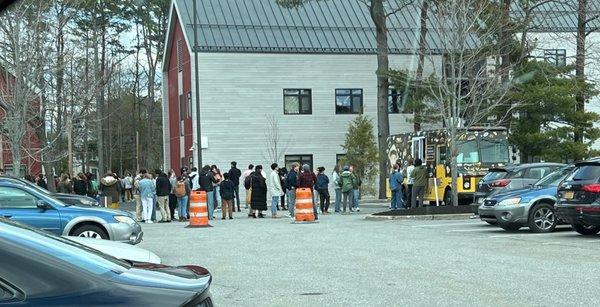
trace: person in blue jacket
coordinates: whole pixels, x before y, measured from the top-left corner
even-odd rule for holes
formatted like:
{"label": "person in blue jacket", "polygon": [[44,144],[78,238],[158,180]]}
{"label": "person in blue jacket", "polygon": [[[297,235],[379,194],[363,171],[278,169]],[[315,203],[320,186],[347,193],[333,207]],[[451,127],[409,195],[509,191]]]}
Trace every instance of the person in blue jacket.
{"label": "person in blue jacket", "polygon": [[402,194],[402,183],[404,179],[402,173],[398,164],[394,164],[392,173],[390,175],[389,182],[392,195],[391,200],[391,210],[399,210],[404,209]]}

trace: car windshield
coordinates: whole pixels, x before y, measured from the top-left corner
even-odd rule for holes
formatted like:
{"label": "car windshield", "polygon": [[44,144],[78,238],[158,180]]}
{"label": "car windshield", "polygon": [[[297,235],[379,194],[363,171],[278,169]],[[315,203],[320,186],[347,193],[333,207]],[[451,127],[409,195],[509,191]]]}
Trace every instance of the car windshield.
{"label": "car windshield", "polygon": [[481,163],[502,163],[504,164],[509,162],[508,151],[508,145],[507,140],[495,140],[483,139],[479,142],[481,154]]}
{"label": "car windshield", "polygon": [[537,182],[536,181],[535,186],[558,186],[558,185],[566,176],[572,172],[572,168],[564,168],[566,169],[557,170],[549,174],[541,179]]}
{"label": "car windshield", "polygon": [[77,243],[52,234],[17,223],[6,220],[0,219],[0,237],[4,236],[9,240],[25,245],[34,250],[40,251],[49,257],[53,257],[70,264],[75,267],[95,275],[102,275],[110,272],[117,273],[122,273],[131,267],[128,263]]}
{"label": "car windshield", "polygon": [[475,163],[480,162],[479,155],[478,145],[476,140],[472,140],[470,141],[466,141],[458,144],[458,154],[456,159],[458,164],[471,163]]}

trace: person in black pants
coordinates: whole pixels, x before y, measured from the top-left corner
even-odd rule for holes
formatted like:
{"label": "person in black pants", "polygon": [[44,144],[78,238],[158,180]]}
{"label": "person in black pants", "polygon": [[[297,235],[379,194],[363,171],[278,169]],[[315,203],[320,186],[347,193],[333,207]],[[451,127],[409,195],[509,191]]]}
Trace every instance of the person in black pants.
{"label": "person in black pants", "polygon": [[325,173],[325,168],[320,166],[317,170],[318,174],[315,186],[319,194],[320,202],[320,207],[321,213],[326,214],[328,213],[330,202],[330,196],[328,188],[329,186],[329,179]]}
{"label": "person in black pants", "polygon": [[287,192],[286,179],[288,171],[287,170],[285,167],[281,167],[283,168],[279,169],[279,174],[281,182],[281,186],[284,192],[284,193],[281,197],[281,210],[288,210],[285,205],[285,196]]}
{"label": "person in black pants", "polygon": [[231,162],[231,168],[228,172],[229,176],[229,180],[233,183],[234,186],[235,202],[236,203],[232,204],[233,212],[235,212],[235,208],[237,204],[237,212],[241,212],[240,205],[239,188],[239,184],[240,184],[239,180],[241,176],[241,172],[237,167],[237,163],[238,162],[235,161]]}

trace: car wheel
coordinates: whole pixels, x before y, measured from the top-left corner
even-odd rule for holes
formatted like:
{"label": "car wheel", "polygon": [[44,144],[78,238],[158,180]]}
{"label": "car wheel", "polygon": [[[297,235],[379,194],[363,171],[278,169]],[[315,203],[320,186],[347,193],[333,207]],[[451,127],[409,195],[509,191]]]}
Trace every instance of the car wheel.
{"label": "car wheel", "polygon": [[491,225],[497,225],[497,221],[484,221],[487,223]]}
{"label": "car wheel", "polygon": [[100,239],[104,239],[108,240],[109,238],[107,234],[104,230],[97,226],[93,225],[84,225],[75,229],[75,231],[71,234],[74,236],[91,238]]}
{"label": "car wheel", "polygon": [[573,224],[572,226],[575,231],[582,235],[594,235],[600,232],[600,227],[596,226],[588,226],[580,224]]}
{"label": "car wheel", "polygon": [[557,219],[553,208],[550,204],[542,203],[533,207],[529,214],[528,225],[531,231],[538,233],[545,233],[552,232],[555,228],[557,224]]}
{"label": "car wheel", "polygon": [[443,199],[444,205],[448,206],[452,206],[452,197],[451,188],[450,190],[449,188],[445,190]]}
{"label": "car wheel", "polygon": [[515,231],[519,230],[522,226],[521,225],[509,224],[500,224],[499,226],[505,230],[508,231]]}

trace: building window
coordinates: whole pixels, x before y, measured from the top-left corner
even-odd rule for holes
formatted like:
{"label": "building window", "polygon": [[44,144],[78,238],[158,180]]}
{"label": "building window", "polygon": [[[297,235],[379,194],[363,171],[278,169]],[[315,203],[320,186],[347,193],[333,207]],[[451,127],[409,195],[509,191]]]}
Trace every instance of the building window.
{"label": "building window", "polygon": [[335,93],[336,97],[336,114],[359,114],[363,113],[363,89],[336,89]]}
{"label": "building window", "polygon": [[190,119],[192,116],[192,97],[191,92],[188,92],[187,95],[187,114]]}
{"label": "building window", "polygon": [[185,101],[184,96],[182,93],[180,96],[179,94],[179,110],[180,132],[180,136],[184,136],[184,119],[186,118],[187,114],[187,109]]}
{"label": "building window", "polygon": [[183,48],[182,44],[183,44],[181,39],[179,39],[176,44],[177,52],[177,63],[178,71],[181,72],[183,71]]}
{"label": "building window", "polygon": [[302,165],[307,164],[311,167],[311,171],[313,168],[313,156],[311,155],[286,155],[285,158],[285,165],[288,170],[289,170],[291,169],[291,165],[296,162],[300,164],[300,168],[302,168]]}
{"label": "building window", "polygon": [[312,114],[312,104],[311,89],[284,89],[283,92],[284,110],[284,114]]}
{"label": "building window", "polygon": [[402,92],[396,89],[390,89],[388,92],[388,112],[391,114],[404,114],[411,113],[405,111],[405,106],[408,99],[408,97]]}
{"label": "building window", "polygon": [[547,62],[557,67],[561,67],[566,66],[566,49],[545,49],[544,52],[544,57]]}

